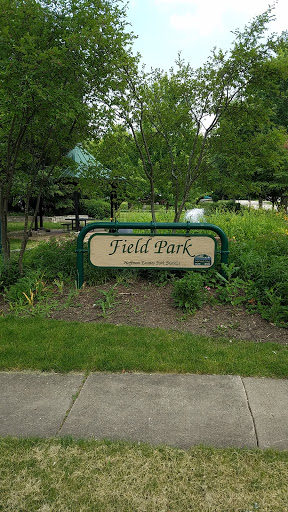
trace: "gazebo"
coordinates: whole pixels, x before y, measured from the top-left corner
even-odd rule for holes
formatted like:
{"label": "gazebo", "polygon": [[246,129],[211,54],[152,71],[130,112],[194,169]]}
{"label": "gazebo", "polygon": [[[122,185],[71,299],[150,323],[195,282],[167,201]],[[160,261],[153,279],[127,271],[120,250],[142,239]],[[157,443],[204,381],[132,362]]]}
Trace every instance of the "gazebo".
{"label": "gazebo", "polygon": [[[76,230],[80,230],[79,215],[79,192],[76,187],[79,182],[80,177],[85,177],[85,174],[91,173],[95,178],[102,179],[106,182],[109,182],[111,186],[110,197],[110,217],[113,218],[114,214],[115,205],[117,198],[117,182],[126,178],[112,176],[112,172],[110,169],[106,168],[99,162],[84,148],[79,144],[67,153],[66,158],[72,160],[73,164],[62,171],[58,179],[72,184],[75,186],[74,199],[74,209]],[[42,199],[40,202],[39,216],[40,222],[40,228],[43,228],[43,220]],[[36,217],[34,230],[38,230],[38,220]]]}
{"label": "gazebo", "polygon": [[97,173],[97,177],[107,180],[111,177],[111,171],[105,168],[85,149],[81,145],[77,145],[71,150],[70,150],[66,156],[67,159],[71,159],[73,161],[73,165],[67,167],[60,175],[60,180],[75,184],[74,201],[74,209],[76,230],[79,231],[80,227],[79,218],[79,192],[76,187],[80,178],[90,171],[93,174]]}
{"label": "gazebo", "polygon": [[[81,176],[85,178],[85,173],[94,175],[94,177],[109,182],[111,187],[110,196],[110,217],[113,218],[115,206],[117,199],[117,184],[118,182],[126,179],[123,177],[118,177],[111,175],[113,174],[111,170],[105,167],[99,162],[84,148],[80,145],[77,145],[65,156],[74,162],[74,165],[65,169],[61,174],[60,178],[69,180],[70,183],[74,183],[76,186]],[[76,187],[75,189],[74,200],[75,200],[74,205],[76,230],[79,230],[79,193]]]}

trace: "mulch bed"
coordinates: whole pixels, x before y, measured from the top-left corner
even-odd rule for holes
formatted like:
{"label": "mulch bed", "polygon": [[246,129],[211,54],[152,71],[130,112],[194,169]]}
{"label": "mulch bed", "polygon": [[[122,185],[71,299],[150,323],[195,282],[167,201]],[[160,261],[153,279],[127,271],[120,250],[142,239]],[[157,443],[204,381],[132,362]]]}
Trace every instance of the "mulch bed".
{"label": "mulch bed", "polygon": [[[259,342],[275,342],[288,345],[288,329],[277,326],[263,319],[257,314],[250,314],[244,308],[227,305],[211,305],[207,304],[193,315],[184,314],[180,309],[175,307],[172,296],[172,285],[157,286],[153,283],[139,280],[128,285],[118,284],[114,288],[115,295],[112,301],[112,307],[106,308],[104,313],[99,303],[105,300],[105,295],[115,285],[108,283],[91,287],[85,286],[74,299],[72,305],[65,309],[54,310],[48,315],[55,319],[85,322],[105,322],[120,325],[131,325],[145,327],[157,327],[169,330],[174,330],[216,337],[223,336],[232,339],[238,339]],[[61,300],[65,302],[65,295]]]}

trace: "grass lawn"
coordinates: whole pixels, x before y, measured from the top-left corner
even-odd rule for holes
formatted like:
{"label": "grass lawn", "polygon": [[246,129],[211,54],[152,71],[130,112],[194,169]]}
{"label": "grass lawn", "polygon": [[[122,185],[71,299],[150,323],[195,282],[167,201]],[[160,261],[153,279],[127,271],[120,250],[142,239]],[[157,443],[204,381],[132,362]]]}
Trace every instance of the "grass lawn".
{"label": "grass lawn", "polygon": [[64,372],[75,371],[106,371],[115,372],[128,371],[215,374],[238,374],[244,376],[260,376],[286,378],[288,366],[288,346],[272,343],[256,343],[240,341],[233,341],[223,338],[218,339],[174,331],[166,331],[161,329],[143,328],[128,326],[118,326],[102,323],[98,324],[60,321],[40,318],[21,318],[9,316],[0,318],[0,370],[34,370]]}
{"label": "grass lawn", "polygon": [[147,445],[118,442],[74,441],[70,439],[31,440],[19,440],[7,438],[0,440],[1,457],[0,461],[1,481],[0,510],[7,512],[50,512],[54,511],[61,512],[130,512],[134,511],[157,512],[220,512],[254,512],[287,512],[288,452],[230,449],[215,449],[203,447],[192,448],[187,452],[178,449],[163,447],[154,448]]}
{"label": "grass lawn", "polygon": [[[24,231],[24,219],[23,222],[8,222],[8,232]],[[47,229],[63,229],[63,226],[59,223],[48,222],[44,222],[43,226]]]}

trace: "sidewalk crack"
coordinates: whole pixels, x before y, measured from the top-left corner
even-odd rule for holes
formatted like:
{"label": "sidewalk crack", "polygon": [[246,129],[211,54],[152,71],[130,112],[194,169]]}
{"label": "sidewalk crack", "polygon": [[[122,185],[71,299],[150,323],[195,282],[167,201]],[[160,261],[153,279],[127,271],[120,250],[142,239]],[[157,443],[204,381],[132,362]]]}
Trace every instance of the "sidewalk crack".
{"label": "sidewalk crack", "polygon": [[88,378],[89,374],[88,372],[86,375],[84,375],[81,383],[78,389],[75,394],[72,395],[72,398],[71,403],[69,407],[66,411],[63,419],[56,433],[56,437],[59,435],[66,421],[66,420],[70,413],[83,388]]}
{"label": "sidewalk crack", "polygon": [[259,449],[259,439],[256,424],[251,407],[249,401],[248,393],[247,392],[243,378],[240,376],[246,398],[247,404],[251,417],[254,429],[256,441],[257,446]]}

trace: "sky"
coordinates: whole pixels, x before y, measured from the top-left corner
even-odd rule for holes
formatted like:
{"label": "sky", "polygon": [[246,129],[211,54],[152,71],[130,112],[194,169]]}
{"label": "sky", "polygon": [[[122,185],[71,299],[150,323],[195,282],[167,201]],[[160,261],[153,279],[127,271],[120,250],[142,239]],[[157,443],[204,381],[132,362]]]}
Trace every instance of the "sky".
{"label": "sky", "polygon": [[[130,29],[138,36],[133,48],[143,56],[141,62],[145,64],[148,71],[151,67],[160,68],[168,71],[174,64],[180,50],[183,58],[190,63],[193,68],[197,68],[206,62],[213,47],[229,50],[234,39],[232,32],[237,28],[241,30],[256,16],[263,13],[274,0],[162,0],[128,0],[127,20],[131,25]],[[284,30],[288,30],[288,0],[278,0],[275,9],[276,20],[270,24],[271,31],[280,33]]]}

